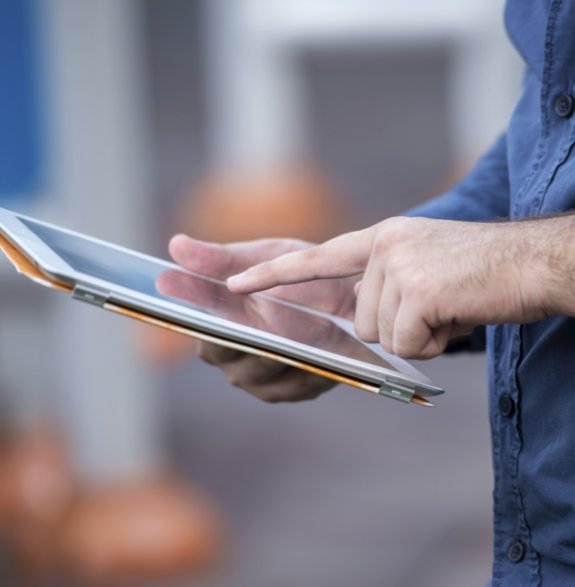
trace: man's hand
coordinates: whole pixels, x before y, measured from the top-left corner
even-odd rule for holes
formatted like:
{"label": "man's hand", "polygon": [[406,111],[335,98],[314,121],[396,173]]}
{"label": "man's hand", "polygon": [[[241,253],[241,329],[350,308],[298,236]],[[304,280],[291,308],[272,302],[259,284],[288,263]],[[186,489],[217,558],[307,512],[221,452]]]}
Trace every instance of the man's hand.
{"label": "man's hand", "polygon": [[[314,398],[334,385],[330,380],[276,362],[208,343],[197,342],[197,353],[205,362],[220,367],[232,384],[243,388],[259,398],[269,402],[294,401]],[[269,260],[285,253],[304,250],[312,245],[301,241],[284,239],[268,239],[223,245],[198,241],[179,234],[170,241],[170,252],[175,261],[187,270],[219,279],[223,279],[256,263]],[[275,296],[310,306],[328,313],[353,318],[355,303],[353,288],[354,280],[342,279],[305,284],[295,287],[276,287],[270,293]],[[190,286],[184,275],[167,273],[159,278],[158,288],[166,294],[175,297],[195,299],[199,296],[209,296],[209,292],[188,291]],[[240,312],[242,308],[231,309]],[[267,316],[261,316],[262,320],[266,320]]]}
{"label": "man's hand", "polygon": [[380,342],[386,351],[408,358],[430,358],[443,352],[449,340],[481,324],[534,321],[555,313],[575,311],[565,301],[566,291],[558,283],[561,274],[556,267],[559,257],[571,255],[570,262],[574,265],[575,216],[559,217],[517,222],[479,223],[432,220],[420,218],[392,218],[363,230],[342,235],[320,245],[263,262],[228,280],[229,289],[240,294],[263,290],[279,285],[300,283],[320,279],[364,275],[356,286],[357,300],[355,323],[358,336],[368,342]]}

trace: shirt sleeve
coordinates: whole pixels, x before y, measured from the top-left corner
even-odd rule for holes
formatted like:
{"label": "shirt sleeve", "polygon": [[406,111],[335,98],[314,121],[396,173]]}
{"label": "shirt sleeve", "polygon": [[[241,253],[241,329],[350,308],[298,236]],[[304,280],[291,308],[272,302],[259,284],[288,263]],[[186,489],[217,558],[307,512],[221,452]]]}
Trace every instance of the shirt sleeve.
{"label": "shirt sleeve", "polygon": [[475,221],[486,221],[509,217],[510,193],[507,159],[507,151],[506,136],[502,135],[486,154],[482,156],[471,171],[457,184],[447,192],[426,202],[404,213],[404,215],[443,219]]}

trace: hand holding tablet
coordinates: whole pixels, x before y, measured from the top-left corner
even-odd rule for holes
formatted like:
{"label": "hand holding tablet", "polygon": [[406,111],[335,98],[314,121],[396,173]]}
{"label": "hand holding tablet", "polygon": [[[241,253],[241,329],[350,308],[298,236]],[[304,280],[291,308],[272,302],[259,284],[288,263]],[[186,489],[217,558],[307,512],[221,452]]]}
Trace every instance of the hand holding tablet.
{"label": "hand holding tablet", "polygon": [[[0,233],[20,256],[19,260],[12,259],[22,271],[37,279],[38,275],[30,275],[32,266],[45,283],[72,291],[75,299],[196,337],[203,342],[203,358],[221,366],[232,382],[272,401],[291,400],[314,397],[338,381],[381,395],[407,402],[431,405],[427,398],[444,392],[406,362],[385,352],[377,345],[362,343],[354,334],[353,325],[347,318],[354,311],[353,279],[327,281],[275,288],[265,294],[245,295],[231,293],[224,282],[212,276],[224,278],[260,260],[305,246],[301,242],[280,240],[225,245],[215,245],[177,238],[171,244],[171,253],[184,267],[0,209]],[[214,343],[226,350],[215,350]]]}

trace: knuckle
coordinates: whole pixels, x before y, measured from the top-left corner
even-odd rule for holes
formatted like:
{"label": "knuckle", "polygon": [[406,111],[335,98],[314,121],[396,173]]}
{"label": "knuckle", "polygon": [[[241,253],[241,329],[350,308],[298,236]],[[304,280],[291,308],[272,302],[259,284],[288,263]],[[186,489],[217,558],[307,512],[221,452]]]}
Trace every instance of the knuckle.
{"label": "knuckle", "polygon": [[382,231],[378,231],[375,236],[373,242],[372,249],[372,253],[378,257],[382,257],[387,255],[393,244],[392,240],[387,232]]}
{"label": "knuckle", "polygon": [[227,372],[226,375],[227,380],[230,385],[234,387],[238,387],[242,388],[242,378],[236,373]]}
{"label": "knuckle", "polygon": [[265,389],[259,390],[257,394],[260,400],[268,404],[276,404],[281,403],[287,401],[287,398],[283,394]]}
{"label": "knuckle", "polygon": [[200,359],[211,365],[220,365],[235,361],[243,355],[240,351],[210,343],[200,343],[197,348],[197,354]]}
{"label": "knuckle", "polygon": [[423,350],[412,357],[405,357],[408,358],[412,358],[424,360],[428,360],[433,358],[437,356],[438,353],[435,351],[430,349],[427,349]]}
{"label": "knuckle", "polygon": [[354,327],[357,337],[361,340],[365,342],[377,342],[378,336],[377,329],[373,325],[367,324],[362,321],[356,321]]}
{"label": "knuckle", "polygon": [[197,355],[200,359],[206,363],[211,365],[216,364],[213,355],[213,345],[205,343],[198,343],[196,351]]}
{"label": "knuckle", "polygon": [[393,354],[393,347],[391,343],[389,342],[387,338],[384,338],[380,339],[379,343],[383,350],[388,353]]}
{"label": "knuckle", "polygon": [[308,249],[313,247],[313,245],[307,241],[300,239],[291,239],[289,243],[288,248],[289,252],[296,252]]}
{"label": "knuckle", "polygon": [[418,271],[411,274],[404,288],[403,296],[407,299],[416,302],[423,300],[430,295],[432,284],[425,272]]}
{"label": "knuckle", "polygon": [[396,249],[390,252],[387,256],[385,265],[386,269],[386,274],[389,274],[397,278],[403,278],[403,274],[406,269],[409,269],[408,261],[401,250],[400,250]]}
{"label": "knuckle", "polygon": [[302,259],[306,261],[311,262],[315,261],[321,254],[323,250],[323,245],[318,245],[304,250],[300,254]]}
{"label": "knuckle", "polygon": [[415,358],[414,356],[413,349],[404,343],[400,343],[394,342],[391,349],[392,354],[404,359]]}
{"label": "knuckle", "polygon": [[271,404],[275,404],[287,401],[286,396],[286,391],[280,386],[263,383],[264,384],[248,385],[243,388],[259,400],[265,403]]}
{"label": "knuckle", "polygon": [[291,379],[290,382],[280,386],[261,386],[253,393],[260,399],[268,404],[289,403],[312,400],[334,385],[330,380],[307,373],[303,371],[296,377]]}
{"label": "knuckle", "polygon": [[410,231],[410,221],[411,219],[403,217],[392,217],[381,222],[376,233],[374,240],[374,249],[377,251],[387,251],[392,247],[404,241],[407,237]]}

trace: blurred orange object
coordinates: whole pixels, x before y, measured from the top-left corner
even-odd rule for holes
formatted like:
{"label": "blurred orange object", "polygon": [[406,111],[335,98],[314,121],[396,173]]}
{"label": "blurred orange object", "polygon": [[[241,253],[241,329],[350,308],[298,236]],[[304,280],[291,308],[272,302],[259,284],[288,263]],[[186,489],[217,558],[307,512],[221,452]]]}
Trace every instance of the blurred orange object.
{"label": "blurred orange object", "polygon": [[336,195],[335,189],[321,173],[310,165],[297,168],[253,171],[222,171],[209,175],[197,186],[192,186],[177,215],[174,225],[176,231],[186,233],[196,238],[221,242],[256,239],[266,237],[294,237],[315,242],[324,240],[338,233],[344,225],[345,214],[341,200]]}
{"label": "blurred orange object", "polygon": [[54,564],[54,539],[63,519],[68,513],[74,494],[74,481],[65,447],[59,436],[53,432],[42,429],[18,434],[4,438],[0,446],[0,535],[18,566],[25,568],[29,575],[47,574]]}
{"label": "blurred orange object", "polygon": [[152,577],[166,579],[174,576],[199,573],[216,564],[223,547],[223,526],[215,504],[198,490],[170,475],[158,473],[151,477],[120,485],[80,492],[75,484],[63,442],[54,433],[38,432],[19,436],[5,442],[0,448],[0,536],[15,567],[24,576],[45,579],[65,577],[82,582],[108,584],[124,579],[144,580]]}
{"label": "blurred orange object", "polygon": [[61,541],[61,559],[67,574],[76,579],[100,583],[121,580],[164,579],[190,573],[195,574],[213,567],[221,555],[223,540],[222,526],[214,505],[199,491],[183,487],[173,479],[160,479],[94,491],[80,498],[72,508],[62,530]]}
{"label": "blurred orange object", "polygon": [[0,448],[0,531],[23,519],[38,521],[43,524],[52,524],[60,520],[67,511],[74,491],[74,483],[67,455],[62,441],[55,433],[42,430],[24,433],[5,439]]}

